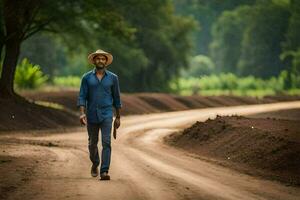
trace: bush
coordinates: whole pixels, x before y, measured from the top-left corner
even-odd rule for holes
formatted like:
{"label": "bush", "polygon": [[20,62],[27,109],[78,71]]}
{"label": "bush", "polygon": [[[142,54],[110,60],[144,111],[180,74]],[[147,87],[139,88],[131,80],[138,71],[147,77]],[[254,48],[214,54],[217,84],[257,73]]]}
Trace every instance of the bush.
{"label": "bush", "polygon": [[22,88],[33,89],[37,88],[44,84],[48,79],[48,76],[44,75],[40,68],[40,67],[41,66],[30,63],[28,59],[26,58],[25,57],[19,65],[17,65],[14,82],[18,88]]}
{"label": "bush", "polygon": [[81,78],[77,76],[62,76],[60,77],[54,77],[53,82],[53,83],[55,86],[66,87],[80,87]]}
{"label": "bush", "polygon": [[188,69],[186,69],[182,71],[182,75],[185,77],[198,77],[201,75],[208,75],[212,73],[215,69],[215,66],[213,62],[208,56],[202,55],[198,55],[196,56],[191,58],[190,60]]}

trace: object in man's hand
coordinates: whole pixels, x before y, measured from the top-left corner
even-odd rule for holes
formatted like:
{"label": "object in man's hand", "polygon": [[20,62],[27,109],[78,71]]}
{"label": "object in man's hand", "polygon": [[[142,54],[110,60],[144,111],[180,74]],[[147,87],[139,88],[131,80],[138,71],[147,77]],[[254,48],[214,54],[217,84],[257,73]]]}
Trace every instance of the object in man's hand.
{"label": "object in man's hand", "polygon": [[117,133],[116,127],[114,125],[113,135],[114,139],[116,139]]}

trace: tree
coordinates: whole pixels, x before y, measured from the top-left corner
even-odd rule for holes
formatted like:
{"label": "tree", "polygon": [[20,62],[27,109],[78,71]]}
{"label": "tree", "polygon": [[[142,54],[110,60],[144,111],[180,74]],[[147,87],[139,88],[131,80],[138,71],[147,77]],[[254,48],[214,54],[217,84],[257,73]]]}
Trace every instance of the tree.
{"label": "tree", "polygon": [[186,78],[193,77],[200,77],[204,75],[208,75],[212,74],[215,70],[215,65],[211,59],[210,58],[210,57],[203,55],[198,55],[191,58],[189,63],[189,67],[187,70],[183,70],[182,73],[182,77]]}
{"label": "tree", "polygon": [[288,88],[292,87],[292,76],[299,76],[300,74],[300,37],[299,39],[300,31],[300,2],[296,0],[291,0],[290,7],[291,16],[289,20],[288,28],[287,32],[285,36],[286,40],[283,44],[283,52],[281,55],[282,60],[286,63],[288,73],[288,77],[285,84],[285,87]]}
{"label": "tree", "polygon": [[26,0],[22,1],[16,0],[2,0],[3,4],[2,8],[3,14],[4,45],[5,52],[1,79],[0,80],[0,96],[8,98],[16,96],[13,87],[13,83],[17,60],[20,54],[21,44],[28,38],[37,33],[45,32],[51,32],[57,34],[69,48],[70,53],[80,51],[80,57],[84,57],[93,50],[100,48],[104,48],[108,51],[113,51],[116,58],[113,65],[119,64],[113,70],[119,73],[124,79],[120,78],[120,82],[126,81],[127,89],[142,91],[148,90],[150,91],[167,90],[169,80],[174,76],[178,75],[179,69],[187,64],[187,57],[191,49],[191,43],[189,34],[194,27],[194,23],[191,19],[184,17],[176,16],[174,10],[173,5],[171,0],[129,0],[125,2],[121,0],[59,0],[55,1],[43,0]]}
{"label": "tree", "polygon": [[[0,53],[5,47],[5,51],[0,82],[0,94],[2,98],[7,98],[16,97],[13,86],[14,76],[22,42],[33,35],[41,31],[49,31],[59,33],[62,35],[67,34],[74,35],[72,36],[84,35],[86,36],[93,31],[93,27],[104,25],[109,19],[109,25],[107,28],[112,34],[116,34],[120,36],[125,36],[129,34],[126,32],[127,24],[125,23],[120,23],[120,21],[124,20],[112,6],[106,1],[99,2],[95,0],[76,0],[78,1],[64,0],[51,1],[45,0],[1,0],[0,9],[1,7],[1,20],[0,37],[1,47]],[[80,41],[80,38],[90,38],[88,37],[78,37],[76,41]]]}
{"label": "tree", "polygon": [[281,43],[284,42],[287,29],[288,20],[290,15],[287,4],[280,4],[272,3],[272,1],[264,1],[252,7],[253,10],[250,21],[247,26],[244,32],[242,44],[242,49],[240,58],[238,64],[239,73],[242,75],[252,75],[261,77],[266,78],[272,76],[276,76],[284,69],[284,65],[281,61],[279,57],[282,51]]}
{"label": "tree", "polygon": [[52,37],[48,34],[35,34],[35,35],[31,37],[22,43],[22,45],[20,53],[19,60],[23,60],[25,58],[29,59],[31,63],[38,63],[41,67],[42,65],[43,72],[48,75],[52,79],[56,70],[57,71],[58,68],[63,68],[64,66],[59,61],[59,57],[60,49],[65,49],[61,46],[58,46],[57,43],[53,37]]}
{"label": "tree", "polygon": [[[3,15],[3,7],[4,5],[2,0],[0,2],[0,17],[1,15],[0,20],[0,63],[2,60],[2,52],[5,40],[4,24]],[[1,62],[0,64],[0,70],[1,68]],[[1,77],[1,72],[0,75]]]}
{"label": "tree", "polygon": [[130,0],[126,2],[126,5],[122,4],[122,0],[119,0],[120,6],[120,11],[125,18],[136,28],[135,39],[135,44],[143,51],[136,52],[143,61],[144,66],[138,67],[134,74],[132,74],[133,80],[132,84],[135,86],[134,91],[168,91],[169,87],[168,83],[174,76],[178,76],[180,68],[188,65],[187,60],[192,47],[190,35],[195,26],[194,21],[189,18],[175,15],[174,7],[171,0]]}
{"label": "tree", "polygon": [[249,23],[251,19],[252,7],[250,6],[241,6],[231,11],[224,11],[216,21],[213,25],[212,30],[212,41],[210,45],[210,54],[216,65],[216,72],[226,72],[237,73],[237,65],[241,55],[242,48],[241,44],[244,36],[244,31]]}
{"label": "tree", "polygon": [[225,11],[229,11],[234,9],[242,5],[252,5],[257,0],[228,0],[224,1],[216,0],[173,0],[176,8],[176,13],[180,14],[180,15],[193,17],[199,24],[199,28],[193,32],[193,36],[195,43],[195,55],[200,54],[209,55],[210,51],[209,46],[212,40],[212,34],[211,29],[213,25],[219,16]]}

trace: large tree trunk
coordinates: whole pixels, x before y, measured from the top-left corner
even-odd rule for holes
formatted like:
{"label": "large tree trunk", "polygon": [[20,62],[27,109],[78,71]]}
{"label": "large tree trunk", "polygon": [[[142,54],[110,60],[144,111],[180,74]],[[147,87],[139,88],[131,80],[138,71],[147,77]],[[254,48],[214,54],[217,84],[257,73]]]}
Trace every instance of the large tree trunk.
{"label": "large tree trunk", "polygon": [[2,54],[3,51],[4,45],[0,43],[0,78],[1,80],[2,68],[3,65]]}
{"label": "large tree trunk", "polygon": [[[2,65],[1,60],[2,62],[2,55],[3,45],[4,44],[0,43],[0,65]],[[1,76],[1,71],[0,73],[0,78]]]}
{"label": "large tree trunk", "polygon": [[17,62],[20,51],[20,46],[24,35],[23,31],[24,25],[22,17],[24,18],[25,14],[24,15],[24,10],[22,7],[21,1],[13,0],[15,1],[9,0],[4,0],[4,10],[3,12],[6,32],[5,49],[5,55],[4,57],[2,73],[0,81],[0,97],[5,98],[12,98],[17,96],[14,91],[14,79]]}
{"label": "large tree trunk", "polygon": [[7,40],[5,47],[5,55],[3,65],[2,73],[0,81],[0,97],[5,98],[11,98],[15,96],[14,87],[13,88],[14,78],[15,72],[18,58],[20,51],[20,44],[21,44],[20,40],[16,39],[15,38],[15,37],[10,38],[12,39]]}

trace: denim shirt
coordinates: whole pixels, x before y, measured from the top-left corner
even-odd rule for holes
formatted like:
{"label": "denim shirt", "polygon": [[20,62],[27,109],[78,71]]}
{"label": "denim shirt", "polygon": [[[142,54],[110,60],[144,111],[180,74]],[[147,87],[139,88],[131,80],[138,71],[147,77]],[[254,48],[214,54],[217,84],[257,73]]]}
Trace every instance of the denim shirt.
{"label": "denim shirt", "polygon": [[101,80],[97,77],[96,72],[96,68],[86,73],[82,76],[79,94],[77,102],[77,106],[85,106],[86,110],[87,119],[88,123],[100,123],[103,119],[108,118],[113,118],[113,107],[118,108],[122,107],[120,96],[120,92],[118,76],[112,72],[106,69],[104,75]]}

